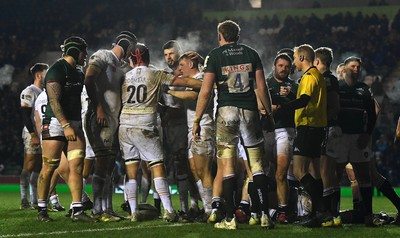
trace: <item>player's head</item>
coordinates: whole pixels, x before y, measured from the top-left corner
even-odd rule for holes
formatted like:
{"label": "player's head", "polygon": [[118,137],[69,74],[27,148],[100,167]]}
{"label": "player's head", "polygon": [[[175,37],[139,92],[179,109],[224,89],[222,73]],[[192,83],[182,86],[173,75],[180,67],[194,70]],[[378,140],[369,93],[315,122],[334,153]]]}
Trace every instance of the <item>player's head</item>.
{"label": "player's head", "polygon": [[240,34],[240,26],[235,22],[231,20],[226,20],[218,24],[217,28],[218,32],[219,42],[221,42],[221,35],[225,41],[228,42],[236,42],[239,40]]}
{"label": "player's head", "polygon": [[49,65],[44,63],[35,63],[29,70],[29,75],[33,78],[34,82],[36,80],[42,81],[44,78],[49,67]]}
{"label": "player's head", "polygon": [[63,53],[63,56],[71,56],[75,61],[77,65],[85,66],[84,65],[86,60],[87,52],[87,48],[88,46],[86,42],[83,38],[76,36],[72,36],[64,40],[63,44],[61,45],[61,49]]}
{"label": "player's head", "polygon": [[285,80],[288,78],[289,74],[291,71],[292,64],[292,60],[290,56],[289,55],[285,53],[281,53],[276,56],[274,60],[274,64],[273,68],[274,72],[274,77],[280,80]]}
{"label": "player's head", "polygon": [[312,64],[314,61],[315,55],[314,50],[311,45],[307,44],[303,44],[294,48],[294,53],[293,57],[294,65],[296,66],[297,70],[302,71],[303,69],[303,64],[307,63],[308,64]]}
{"label": "player's head", "polygon": [[320,47],[315,50],[315,56],[314,65],[316,65],[316,63],[320,63],[324,65],[328,68],[329,68],[333,60],[333,52],[331,48],[325,47]]}
{"label": "player's head", "polygon": [[204,59],[201,55],[194,51],[188,51],[184,53],[179,57],[179,69],[182,75],[186,77],[188,76],[192,76],[190,74],[190,72],[199,71],[199,67],[204,64]]}
{"label": "player's head", "polygon": [[146,45],[145,45],[141,43],[137,43],[131,50],[128,57],[132,62],[132,64],[137,65],[142,63],[146,65],[147,65],[150,63],[150,59],[149,50]]}
{"label": "player's head", "polygon": [[117,45],[120,46],[123,50],[124,51],[123,56],[124,61],[129,55],[129,53],[133,47],[137,44],[137,37],[132,33],[128,31],[121,31],[115,39],[113,45],[113,47]]}
{"label": "player's head", "polygon": [[338,79],[339,80],[344,79],[345,75],[345,67],[344,63],[340,63],[340,65],[339,63],[336,69],[336,76]]}
{"label": "player's head", "polygon": [[345,70],[345,74],[346,78],[350,77],[350,79],[354,80],[358,80],[361,70],[361,66],[362,62],[360,58],[355,56],[351,56],[344,60]]}
{"label": "player's head", "polygon": [[288,55],[291,59],[293,62],[293,57],[294,53],[293,49],[289,48],[283,48],[279,50],[276,55],[282,54],[284,53]]}
{"label": "player's head", "polygon": [[175,40],[170,40],[165,43],[162,48],[164,56],[164,59],[167,64],[169,68],[174,69],[178,66],[178,60],[181,54],[182,54],[182,50],[180,44]]}

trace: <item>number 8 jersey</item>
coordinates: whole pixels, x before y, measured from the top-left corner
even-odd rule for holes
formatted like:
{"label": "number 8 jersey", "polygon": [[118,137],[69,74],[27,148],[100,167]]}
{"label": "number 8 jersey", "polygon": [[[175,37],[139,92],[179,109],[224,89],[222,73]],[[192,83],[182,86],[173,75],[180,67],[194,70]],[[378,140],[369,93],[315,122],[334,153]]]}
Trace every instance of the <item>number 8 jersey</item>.
{"label": "number 8 jersey", "polygon": [[122,109],[120,117],[120,125],[135,125],[132,119],[132,114],[141,115],[151,114],[155,116],[157,115],[157,109],[161,91],[161,85],[170,85],[175,78],[173,75],[161,70],[158,70],[144,66],[139,66],[126,73],[122,86]]}
{"label": "number 8 jersey", "polygon": [[262,69],[263,67],[261,60],[257,52],[250,47],[242,44],[233,43],[221,46],[212,50],[205,59],[204,72],[210,72],[216,74],[216,81],[218,92],[218,107],[229,106],[234,106],[240,108],[251,110],[258,110],[256,96],[254,92],[255,76],[256,69]]}

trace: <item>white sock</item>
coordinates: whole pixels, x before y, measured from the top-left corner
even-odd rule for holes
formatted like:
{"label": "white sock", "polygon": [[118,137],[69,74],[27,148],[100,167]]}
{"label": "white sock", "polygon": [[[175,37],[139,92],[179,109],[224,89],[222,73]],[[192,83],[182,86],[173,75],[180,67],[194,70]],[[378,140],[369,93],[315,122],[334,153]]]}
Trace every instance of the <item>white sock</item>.
{"label": "white sock", "polygon": [[20,178],[20,184],[21,200],[27,200],[28,189],[30,173],[26,171],[23,170],[21,173]]}
{"label": "white sock", "polygon": [[52,205],[56,205],[59,204],[58,195],[56,194],[51,196],[50,197],[50,201]]}
{"label": "white sock", "polygon": [[154,178],[154,182],[155,188],[156,189],[161,200],[164,208],[166,210],[169,212],[173,212],[174,211],[172,205],[169,189],[169,186],[166,178],[160,177],[156,177],[158,178]]}
{"label": "white sock", "polygon": [[186,213],[187,211],[188,213],[188,186],[187,175],[179,175],[177,176],[178,186],[178,190],[180,201],[181,206],[181,210]]}
{"label": "white sock", "polygon": [[208,188],[203,188],[204,198],[203,205],[205,212],[210,213],[211,213],[212,209],[212,187]]}
{"label": "white sock", "polygon": [[143,176],[142,175],[141,182],[141,203],[147,203],[147,199],[149,194],[150,187],[150,183],[149,183],[148,179]]}
{"label": "white sock", "polygon": [[102,211],[102,204],[103,190],[105,182],[105,178],[103,178],[95,174],[94,173],[92,181],[93,191],[93,201],[94,205],[93,210],[93,214],[97,214]]}
{"label": "white sock", "polygon": [[125,187],[125,191],[127,199],[127,200],[129,203],[131,210],[131,214],[133,213],[137,213],[137,181],[134,179],[130,179],[126,182]]}
{"label": "white sock", "polygon": [[33,171],[31,174],[30,179],[30,200],[31,204],[37,204],[37,189],[38,179],[39,173]]}

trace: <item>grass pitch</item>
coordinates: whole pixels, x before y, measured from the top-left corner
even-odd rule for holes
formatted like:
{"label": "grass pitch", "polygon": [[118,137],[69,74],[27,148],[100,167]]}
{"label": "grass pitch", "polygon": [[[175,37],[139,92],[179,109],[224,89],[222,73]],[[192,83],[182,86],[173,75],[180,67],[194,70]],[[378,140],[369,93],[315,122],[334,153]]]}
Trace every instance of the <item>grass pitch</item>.
{"label": "grass pitch", "polygon": [[[160,220],[132,223],[127,220],[114,223],[106,223],[100,222],[91,224],[85,223],[74,223],[64,216],[66,212],[50,212],[49,214],[55,221],[48,223],[40,223],[36,221],[36,216],[37,212],[34,210],[19,210],[20,201],[19,196],[18,185],[16,191],[0,184],[0,238],[13,237],[96,237],[111,237],[116,238],[131,237],[141,237],[149,238],[153,237],[162,238],[172,237],[187,238],[206,238],[210,237],[227,238],[239,237],[246,238],[251,237],[292,238],[335,237],[360,237],[364,238],[375,237],[387,238],[390,237],[400,237],[400,227],[391,225],[378,228],[368,228],[363,225],[345,225],[341,228],[306,228],[294,225],[276,225],[276,228],[272,230],[264,230],[257,226],[251,226],[244,224],[239,224],[239,229],[234,231],[218,230],[213,228],[211,224],[189,223],[191,224],[175,223],[173,224],[164,222]],[[374,196],[374,212],[385,211],[392,215],[396,214],[396,209],[386,198]],[[67,189],[58,189],[60,200],[63,205],[67,207],[70,201],[70,195]],[[119,207],[123,200],[122,194],[115,194],[114,199],[116,212],[122,215],[127,214]],[[350,209],[352,206],[351,197],[342,196],[342,209]],[[179,199],[177,195],[172,195],[175,209],[179,207]]]}

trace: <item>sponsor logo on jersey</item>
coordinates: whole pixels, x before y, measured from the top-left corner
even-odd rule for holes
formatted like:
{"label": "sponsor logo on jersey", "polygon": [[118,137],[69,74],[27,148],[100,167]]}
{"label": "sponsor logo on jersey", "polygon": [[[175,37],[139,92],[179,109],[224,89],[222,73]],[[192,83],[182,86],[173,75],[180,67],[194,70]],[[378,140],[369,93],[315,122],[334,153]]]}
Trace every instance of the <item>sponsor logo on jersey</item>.
{"label": "sponsor logo on jersey", "polygon": [[245,64],[233,65],[221,67],[222,73],[222,75],[228,75],[229,73],[238,72],[251,72],[252,70],[252,64],[248,63],[249,64]]}

